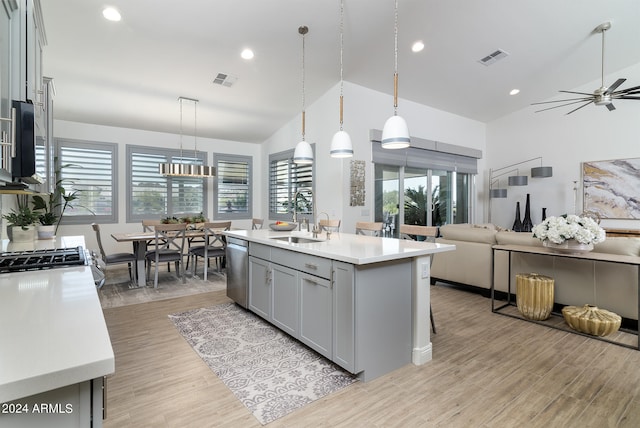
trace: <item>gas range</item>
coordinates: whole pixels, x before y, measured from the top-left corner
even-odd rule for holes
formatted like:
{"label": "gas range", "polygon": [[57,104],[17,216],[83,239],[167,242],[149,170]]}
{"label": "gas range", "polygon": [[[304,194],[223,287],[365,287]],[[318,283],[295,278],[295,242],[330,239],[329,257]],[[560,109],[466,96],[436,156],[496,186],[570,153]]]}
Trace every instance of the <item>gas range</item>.
{"label": "gas range", "polygon": [[85,250],[82,246],[72,248],[46,249],[11,252],[4,252],[0,253],[0,274],[3,273],[39,270],[61,268],[66,267],[88,265],[90,262],[90,258]]}

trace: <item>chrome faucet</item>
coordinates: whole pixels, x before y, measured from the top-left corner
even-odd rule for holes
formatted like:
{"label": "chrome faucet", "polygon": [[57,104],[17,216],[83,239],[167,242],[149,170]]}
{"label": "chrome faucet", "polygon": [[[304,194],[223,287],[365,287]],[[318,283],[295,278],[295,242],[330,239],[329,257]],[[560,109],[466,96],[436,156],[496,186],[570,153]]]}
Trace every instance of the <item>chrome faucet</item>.
{"label": "chrome faucet", "polygon": [[[329,227],[327,225],[326,231],[325,229],[326,233],[327,240],[331,240],[330,239],[331,232]],[[322,214],[326,215],[327,219],[327,222],[329,222],[330,218],[328,213],[324,212],[321,212],[318,216],[318,217],[322,215]],[[320,219],[318,218],[317,230],[319,231],[323,230],[322,229],[320,225]]]}
{"label": "chrome faucet", "polygon": [[[316,203],[315,196],[311,188],[301,188],[294,193],[293,204],[293,222],[297,223],[299,232],[301,229],[301,223],[298,222],[298,218],[297,203],[298,195],[303,191],[307,191],[311,194],[312,202],[312,220],[314,237],[317,236],[318,231],[315,226],[316,212]],[[308,228],[308,222],[307,224],[307,230]]]}

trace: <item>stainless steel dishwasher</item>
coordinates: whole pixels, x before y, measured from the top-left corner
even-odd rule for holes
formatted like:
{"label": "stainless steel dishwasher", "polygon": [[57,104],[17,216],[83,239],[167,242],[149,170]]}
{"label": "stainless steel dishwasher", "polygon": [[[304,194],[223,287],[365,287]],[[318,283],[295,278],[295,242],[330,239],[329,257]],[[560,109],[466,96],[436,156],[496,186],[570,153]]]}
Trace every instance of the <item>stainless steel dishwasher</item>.
{"label": "stainless steel dishwasher", "polygon": [[227,296],[243,307],[247,309],[248,303],[249,270],[248,261],[248,242],[244,240],[228,236],[227,235],[226,259]]}

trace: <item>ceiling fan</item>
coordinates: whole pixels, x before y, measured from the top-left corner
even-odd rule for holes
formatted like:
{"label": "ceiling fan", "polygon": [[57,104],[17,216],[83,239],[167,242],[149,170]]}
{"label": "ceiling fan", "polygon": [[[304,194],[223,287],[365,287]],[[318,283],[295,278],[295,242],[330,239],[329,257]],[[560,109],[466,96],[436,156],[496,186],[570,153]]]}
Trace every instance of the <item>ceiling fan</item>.
{"label": "ceiling fan", "polygon": [[605,105],[609,111],[615,110],[613,103],[613,99],[633,99],[640,100],[640,93],[640,86],[633,87],[617,91],[616,90],[620,85],[626,81],[625,77],[617,80],[609,87],[604,86],[604,64],[605,44],[604,42],[605,32],[611,28],[611,22],[605,22],[594,29],[594,32],[598,32],[602,34],[602,56],[601,87],[597,89],[592,93],[568,91],[561,90],[558,92],[581,95],[581,97],[535,103],[531,105],[536,105],[565,102],[565,104],[558,105],[535,111],[539,112],[562,107],[569,105],[582,103],[583,104],[565,114],[568,115],[592,103],[596,105]]}

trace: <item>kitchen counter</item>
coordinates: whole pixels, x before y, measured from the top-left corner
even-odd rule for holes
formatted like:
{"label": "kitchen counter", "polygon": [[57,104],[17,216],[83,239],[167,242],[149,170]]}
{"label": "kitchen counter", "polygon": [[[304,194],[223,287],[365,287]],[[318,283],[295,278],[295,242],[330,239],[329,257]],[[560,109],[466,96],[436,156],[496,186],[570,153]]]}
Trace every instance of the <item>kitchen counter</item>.
{"label": "kitchen counter", "polygon": [[[10,401],[102,377],[114,372],[115,366],[114,354],[90,268],[85,266],[45,270],[0,274],[0,403]],[[66,239],[50,240],[48,244],[40,241],[28,244],[34,248],[39,246],[84,245],[83,237],[66,237]],[[3,249],[16,250],[15,244],[3,245]]]}
{"label": "kitchen counter", "polygon": [[[354,373],[364,373],[362,380],[373,379],[411,361],[418,366],[432,359],[432,348],[430,337],[430,258],[437,253],[456,250],[454,245],[340,233],[332,233],[329,240],[322,232],[315,241],[310,232],[295,231],[285,232],[263,229],[258,230],[232,230],[223,232],[225,235],[249,242],[249,278],[248,283],[249,309],[271,322],[289,329],[290,334],[304,336],[305,332],[296,332],[297,325],[304,326],[304,319],[308,312],[317,310],[318,301],[304,308],[305,281],[314,284],[324,282],[328,284],[327,301],[326,316],[319,318],[318,322],[311,322],[312,326],[333,322],[333,340],[337,345],[343,338],[343,332],[350,330],[353,336],[343,342],[354,346],[355,364],[350,364],[348,359],[341,359],[334,348],[332,360]],[[302,279],[299,287],[291,281],[288,292],[279,292],[277,287],[286,288],[288,283],[279,282],[284,276],[277,272],[275,265],[284,266],[293,278],[296,274]],[[284,318],[292,320],[286,325],[279,321]],[[304,255],[323,259],[309,260]],[[301,296],[298,301],[294,295],[297,291]],[[340,318],[350,322],[340,324]],[[318,280],[308,275],[318,275]]]}
{"label": "kitchen counter", "polygon": [[292,243],[272,238],[291,236],[312,239],[312,233],[303,231],[278,232],[266,229],[261,230],[238,230],[224,231],[225,235],[232,236],[252,242],[259,243],[312,255],[323,257],[356,265],[362,265],[387,261],[418,257],[446,251],[455,250],[455,245],[421,242],[391,238],[384,238],[344,233],[332,233],[328,241],[324,232],[318,235],[317,241],[308,243]]}

